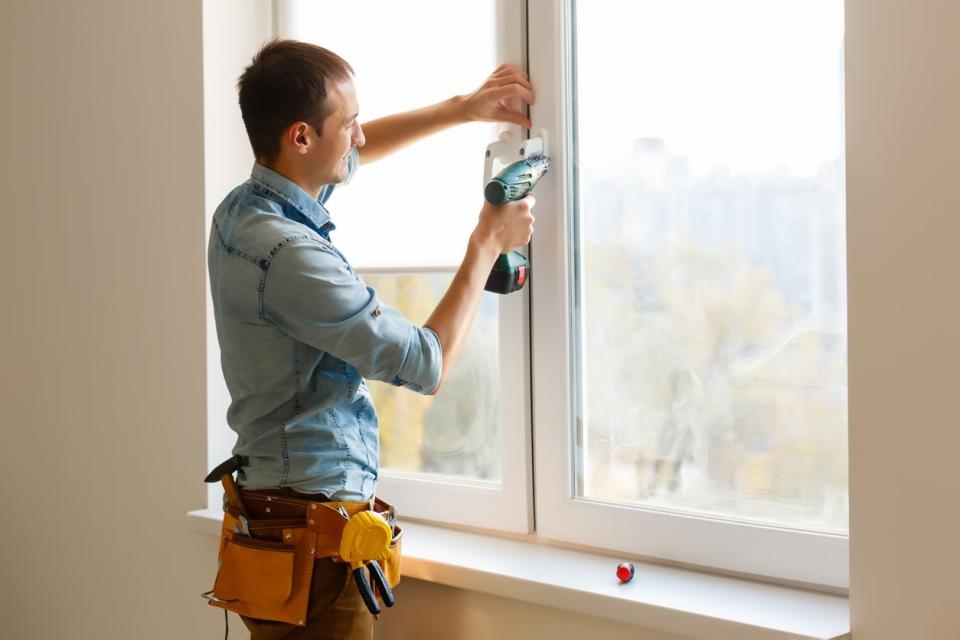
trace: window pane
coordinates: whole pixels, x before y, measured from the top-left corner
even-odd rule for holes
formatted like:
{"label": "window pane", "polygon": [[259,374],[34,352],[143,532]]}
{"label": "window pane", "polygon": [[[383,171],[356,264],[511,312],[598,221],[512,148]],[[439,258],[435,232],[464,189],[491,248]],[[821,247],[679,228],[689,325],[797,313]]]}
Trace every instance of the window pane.
{"label": "window pane", "polygon": [[[457,476],[500,482],[500,450],[498,360],[498,300],[495,294],[484,293],[475,322],[458,360],[441,393],[434,396],[424,396],[380,382],[368,381],[380,422],[381,465],[384,470]],[[362,277],[368,285],[376,289],[380,299],[394,306],[415,322],[425,321],[451,282],[453,273],[407,274],[402,275],[363,273]]]}
{"label": "window pane", "polygon": [[581,449],[577,465],[577,494],[585,498],[822,531],[847,531],[847,373],[842,90],[843,0],[593,0],[576,4],[576,111],[578,182],[579,304]]}
{"label": "window pane", "polygon": [[[427,105],[473,91],[495,69],[494,0],[455,3],[442,0],[423,0],[401,3],[370,0],[343,2],[289,1],[284,36],[320,44],[345,58],[354,67],[361,122]],[[459,264],[482,205],[484,154],[488,144],[498,139],[496,124],[471,123],[443,131],[384,159],[362,166],[349,187],[337,191],[329,205],[336,226],[335,241],[356,266],[446,266]]]}

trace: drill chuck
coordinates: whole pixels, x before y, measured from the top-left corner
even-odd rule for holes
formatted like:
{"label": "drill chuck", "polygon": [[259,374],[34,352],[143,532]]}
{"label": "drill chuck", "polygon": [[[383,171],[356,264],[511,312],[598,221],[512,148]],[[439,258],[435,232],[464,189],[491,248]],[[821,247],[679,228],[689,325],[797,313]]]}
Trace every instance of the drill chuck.
{"label": "drill chuck", "polygon": [[533,156],[533,157],[513,163],[506,168],[487,184],[484,191],[485,198],[492,204],[497,205],[521,199],[527,195],[535,186],[542,176],[548,171],[550,164],[549,158],[545,156]]}

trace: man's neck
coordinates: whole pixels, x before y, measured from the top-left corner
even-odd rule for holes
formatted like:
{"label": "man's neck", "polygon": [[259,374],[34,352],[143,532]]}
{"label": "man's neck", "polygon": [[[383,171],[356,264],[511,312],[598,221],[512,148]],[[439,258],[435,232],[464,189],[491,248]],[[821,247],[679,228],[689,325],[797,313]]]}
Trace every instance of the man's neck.
{"label": "man's neck", "polygon": [[283,158],[278,158],[274,163],[268,163],[259,158],[258,163],[286,178],[296,184],[314,199],[318,198],[323,185],[312,185],[305,174],[290,163],[285,162]]}

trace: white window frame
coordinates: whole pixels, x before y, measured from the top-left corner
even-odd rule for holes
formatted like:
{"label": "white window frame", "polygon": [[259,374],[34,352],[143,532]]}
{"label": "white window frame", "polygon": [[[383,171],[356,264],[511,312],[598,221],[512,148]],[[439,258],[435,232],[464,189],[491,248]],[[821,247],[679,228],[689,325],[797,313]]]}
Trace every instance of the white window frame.
{"label": "white window frame", "polygon": [[[579,385],[576,379],[577,335],[572,319],[583,312],[575,306],[573,253],[577,207],[572,134],[572,54],[570,48],[573,41],[572,0],[529,0],[529,75],[538,95],[535,108],[531,110],[533,130],[543,129],[550,133],[551,171],[537,187],[537,232],[533,242],[536,275],[532,279],[532,347],[536,522],[537,533],[546,538],[620,551],[631,557],[640,556],[831,587],[849,587],[849,537],[681,514],[639,507],[621,506],[575,497],[576,395]],[[611,122],[611,135],[616,135],[616,123]]]}

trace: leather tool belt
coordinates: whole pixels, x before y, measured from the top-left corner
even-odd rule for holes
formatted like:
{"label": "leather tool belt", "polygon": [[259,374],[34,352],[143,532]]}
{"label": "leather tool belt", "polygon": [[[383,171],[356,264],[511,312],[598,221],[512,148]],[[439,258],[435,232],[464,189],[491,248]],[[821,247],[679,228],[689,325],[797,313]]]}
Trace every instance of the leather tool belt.
{"label": "leather tool belt", "polygon": [[[210,604],[252,618],[277,621],[303,626],[305,622],[315,559],[328,557],[340,562],[350,562],[354,570],[354,577],[368,607],[376,615],[380,610],[378,602],[393,605],[392,588],[399,583],[402,531],[396,526],[393,506],[377,498],[370,502],[329,502],[292,496],[278,496],[266,491],[239,491],[231,474],[243,464],[241,457],[235,457],[221,465],[207,476],[207,482],[219,480],[224,484],[227,502],[220,537],[218,573],[212,590],[203,594]],[[379,526],[389,532],[383,542],[383,551],[374,559],[357,558],[344,545],[344,531],[357,514],[369,511],[380,515],[388,527],[373,516]],[[366,580],[367,569],[376,588],[375,594]]]}

